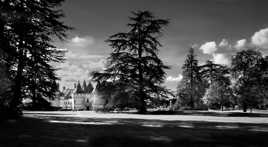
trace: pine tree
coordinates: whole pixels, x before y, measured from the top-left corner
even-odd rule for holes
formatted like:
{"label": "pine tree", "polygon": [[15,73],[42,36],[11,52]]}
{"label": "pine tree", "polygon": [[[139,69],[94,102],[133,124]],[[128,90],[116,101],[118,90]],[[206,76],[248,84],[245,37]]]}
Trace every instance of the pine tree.
{"label": "pine tree", "polygon": [[5,52],[10,60],[9,61],[10,69],[9,69],[15,83],[13,89],[14,95],[10,103],[10,107],[14,112],[19,111],[19,106],[21,103],[23,97],[30,97],[35,99],[37,93],[42,96],[49,97],[54,95],[54,81],[58,79],[55,74],[55,69],[52,67],[51,62],[61,62],[63,58],[61,51],[57,50],[55,46],[51,43],[57,38],[63,40],[66,36],[65,32],[70,28],[63,24],[60,20],[63,16],[63,14],[59,7],[64,0],[57,0],[53,1],[41,0],[30,1],[24,0],[18,1],[8,0],[0,1],[1,16],[0,14],[0,28],[3,35],[0,35],[0,49]]}
{"label": "pine tree", "polygon": [[178,102],[180,105],[189,107],[193,109],[197,107],[201,104],[201,98],[203,97],[205,90],[205,82],[202,78],[200,71],[200,67],[198,65],[198,60],[196,60],[193,48],[190,48],[189,53],[182,68],[183,72],[183,74],[182,72],[183,77],[182,81],[178,84],[177,91]]}
{"label": "pine tree", "polygon": [[166,89],[159,85],[164,82],[165,78],[165,73],[164,69],[167,69],[168,67],[164,65],[161,60],[158,56],[158,49],[161,45],[158,38],[162,31],[162,28],[168,24],[168,21],[164,19],[158,19],[153,16],[150,12],[146,11],[139,11],[137,12],[133,12],[134,17],[130,17],[131,22],[127,25],[130,28],[128,32],[124,33],[119,33],[111,36],[107,41],[113,49],[113,51],[108,59],[108,63],[105,71],[101,73],[97,72],[93,73],[93,79],[97,81],[105,81],[108,79],[115,81],[119,81],[119,83],[124,83],[132,88],[132,97],[139,99],[140,103],[138,109],[140,113],[146,112],[146,101],[155,98],[156,95],[165,95]]}

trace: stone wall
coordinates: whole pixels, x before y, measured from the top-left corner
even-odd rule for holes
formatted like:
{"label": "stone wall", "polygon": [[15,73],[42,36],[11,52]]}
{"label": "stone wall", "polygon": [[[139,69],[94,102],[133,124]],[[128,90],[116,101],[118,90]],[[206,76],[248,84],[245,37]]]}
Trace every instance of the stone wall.
{"label": "stone wall", "polygon": [[92,101],[93,103],[92,97],[93,99],[92,94],[75,94],[73,95],[74,103],[74,109],[77,110],[91,110],[92,108]]}

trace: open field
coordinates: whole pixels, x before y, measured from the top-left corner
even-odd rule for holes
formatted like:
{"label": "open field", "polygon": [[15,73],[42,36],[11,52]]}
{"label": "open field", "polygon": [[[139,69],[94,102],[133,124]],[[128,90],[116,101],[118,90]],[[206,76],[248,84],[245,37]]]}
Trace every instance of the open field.
{"label": "open field", "polygon": [[129,147],[145,146],[150,147],[165,146],[169,147],[174,146],[255,146],[268,146],[268,116],[266,112],[249,114],[234,112],[226,112],[222,113],[216,112],[199,112],[195,113],[191,112],[174,115],[157,115],[121,114],[99,113],[85,111],[75,112],[68,111],[56,112],[31,112],[29,111],[24,113],[24,117],[16,121],[12,121],[2,122],[0,129],[0,146],[21,146],[19,147],[38,146],[91,146],[95,147],[116,146],[131,146]]}

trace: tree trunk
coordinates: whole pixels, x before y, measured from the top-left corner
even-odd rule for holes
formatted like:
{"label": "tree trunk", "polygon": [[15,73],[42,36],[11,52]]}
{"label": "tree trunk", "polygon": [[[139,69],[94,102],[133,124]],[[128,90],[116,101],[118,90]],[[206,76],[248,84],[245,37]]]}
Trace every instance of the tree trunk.
{"label": "tree trunk", "polygon": [[37,107],[37,102],[38,104],[36,92],[34,87],[32,90],[32,96],[33,94],[32,101],[32,107],[36,109]]}
{"label": "tree trunk", "polygon": [[250,108],[250,113],[254,112],[253,111],[253,108],[251,106]]}
{"label": "tree trunk", "polygon": [[194,109],[194,101],[192,96],[190,97],[191,101],[190,99],[190,105],[191,109]]}
{"label": "tree trunk", "polygon": [[[143,81],[144,83],[143,78],[143,71],[142,67],[141,62],[139,62],[138,66],[139,78],[139,92],[140,102],[140,106],[138,111],[142,114],[142,113],[146,113],[147,109],[146,111],[145,95],[146,95],[143,90],[144,90]],[[138,46],[138,55],[140,60],[142,59],[143,50],[142,49],[142,42],[141,35],[139,35]],[[141,32],[141,30],[138,31]]]}
{"label": "tree trunk", "polygon": [[140,103],[141,101],[140,106],[138,112],[138,113],[143,114],[147,112],[146,107],[145,98],[144,100],[144,96],[142,93],[140,96]]}
{"label": "tree trunk", "polygon": [[20,113],[19,106],[21,104],[22,94],[22,86],[23,70],[24,66],[23,55],[24,54],[22,49],[20,49],[19,54],[18,64],[17,69],[17,73],[15,78],[14,95],[11,101],[10,105],[11,111],[14,111],[12,112],[17,114]]}
{"label": "tree trunk", "polygon": [[247,107],[244,103],[243,108],[243,112],[247,112]]}

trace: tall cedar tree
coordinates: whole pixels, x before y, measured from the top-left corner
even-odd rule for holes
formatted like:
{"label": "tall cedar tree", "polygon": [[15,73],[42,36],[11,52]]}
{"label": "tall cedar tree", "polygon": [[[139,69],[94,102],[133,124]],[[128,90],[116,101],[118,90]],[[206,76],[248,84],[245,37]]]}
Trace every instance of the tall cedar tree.
{"label": "tall cedar tree", "polygon": [[237,53],[232,59],[232,65],[231,67],[232,75],[236,82],[235,85],[235,92],[238,97],[238,101],[239,103],[242,107],[244,112],[246,112],[249,107],[251,109],[258,106],[262,101],[265,94],[263,94],[263,90],[265,87],[265,83],[263,82],[268,80],[263,78],[264,73],[267,68],[265,64],[265,60],[262,56],[261,52],[251,49],[247,49],[249,50],[244,50]]}
{"label": "tall cedar tree", "polygon": [[190,107],[192,109],[197,108],[201,103],[201,99],[203,96],[205,92],[205,82],[202,78],[200,71],[200,67],[198,65],[198,61],[195,57],[194,50],[193,48],[190,48],[189,53],[182,68],[183,72],[183,74],[182,72],[183,77],[182,81],[178,84],[177,91],[177,95],[178,99],[177,103],[182,106]]}
{"label": "tall cedar tree", "polygon": [[65,0],[34,0],[30,1],[24,0],[20,0],[16,1],[12,0],[2,0],[0,3],[0,27],[2,35],[0,35],[0,49],[4,51],[11,60],[9,60],[10,68],[10,74],[12,74],[15,83],[13,89],[14,96],[12,98],[10,105],[11,110],[17,112],[19,107],[18,107],[21,103],[23,97],[28,96],[34,99],[38,95],[46,97],[50,97],[54,95],[55,80],[57,80],[55,73],[55,69],[52,67],[51,62],[59,62],[63,60],[63,57],[60,50],[59,52],[53,44],[53,40],[57,38],[61,40],[66,37],[66,31],[71,28],[63,24],[60,20],[63,16],[63,12],[59,8],[64,1]]}
{"label": "tall cedar tree", "polygon": [[107,79],[111,79],[125,84],[132,89],[132,97],[139,100],[140,103],[138,109],[140,113],[146,112],[146,101],[150,99],[154,98],[159,95],[164,95],[168,91],[159,85],[164,82],[165,78],[165,73],[164,69],[168,69],[159,58],[158,55],[158,49],[161,45],[158,39],[162,32],[162,28],[168,24],[168,20],[162,19],[158,19],[153,16],[151,12],[145,11],[132,12],[133,16],[129,18],[131,22],[127,26],[131,29],[125,33],[118,33],[110,37],[107,41],[113,49],[113,51],[108,59],[108,63],[106,69],[101,73],[97,72],[93,72],[93,79],[96,81],[106,81]]}

